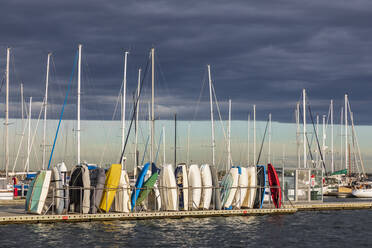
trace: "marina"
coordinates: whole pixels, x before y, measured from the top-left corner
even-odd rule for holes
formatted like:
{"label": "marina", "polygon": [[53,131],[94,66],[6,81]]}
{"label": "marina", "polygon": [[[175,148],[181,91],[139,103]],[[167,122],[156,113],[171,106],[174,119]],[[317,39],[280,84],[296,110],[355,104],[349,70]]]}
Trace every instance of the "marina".
{"label": "marina", "polygon": [[368,228],[372,226],[372,55],[372,29],[368,20],[372,18],[372,4],[365,0],[355,2],[331,0],[327,1],[313,0],[304,3],[296,1],[164,1],[48,1],[4,1],[0,11],[0,175],[0,247],[286,247],[372,247],[372,239]]}

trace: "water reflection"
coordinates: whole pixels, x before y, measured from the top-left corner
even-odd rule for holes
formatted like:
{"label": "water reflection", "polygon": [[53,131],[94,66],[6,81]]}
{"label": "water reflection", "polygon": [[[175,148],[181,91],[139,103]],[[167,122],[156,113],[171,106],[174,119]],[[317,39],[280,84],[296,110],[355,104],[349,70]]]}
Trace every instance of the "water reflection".
{"label": "water reflection", "polygon": [[372,224],[372,211],[361,210],[356,211],[301,212],[291,215],[221,217],[205,218],[161,219],[133,221],[115,221],[72,223],[15,225],[0,226],[0,233],[1,247],[18,246],[46,246],[79,247],[83,246],[96,247],[131,247],[135,246],[150,247],[210,247],[237,246],[284,247],[293,246],[297,247],[338,246],[368,246],[372,240],[369,234],[369,228]]}

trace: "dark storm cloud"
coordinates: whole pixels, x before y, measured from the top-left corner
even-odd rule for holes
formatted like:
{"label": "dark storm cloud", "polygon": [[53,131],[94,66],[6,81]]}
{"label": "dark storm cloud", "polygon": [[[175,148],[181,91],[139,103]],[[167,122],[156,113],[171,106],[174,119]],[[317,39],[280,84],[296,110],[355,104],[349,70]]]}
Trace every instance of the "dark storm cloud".
{"label": "dark storm cloud", "polygon": [[[195,112],[202,84],[206,77],[206,64],[211,64],[212,76],[224,119],[226,115],[227,98],[233,99],[233,119],[245,119],[253,104],[257,105],[258,119],[265,119],[269,112],[273,112],[273,119],[286,122],[293,121],[293,110],[300,97],[302,88],[307,88],[314,113],[327,114],[330,99],[335,99],[338,113],[344,94],[348,91],[356,120],[361,124],[371,124],[372,120],[369,113],[372,71],[372,30],[370,26],[372,19],[372,8],[370,1],[253,1],[69,1],[18,1],[2,2],[0,19],[1,47],[0,67],[5,69],[5,47],[12,47],[12,78],[11,100],[14,107],[19,101],[19,83],[23,82],[25,86],[25,97],[33,96],[35,101],[42,101],[44,89],[47,52],[54,52],[49,99],[51,105],[50,118],[58,117],[78,43],[83,43],[83,80],[82,119],[111,119],[122,79],[124,49],[130,50],[128,70],[128,103],[137,84],[137,68],[144,67],[151,45],[156,46],[157,78],[157,107],[159,118],[171,118],[175,111],[181,119],[208,119],[208,92],[205,86],[196,115]],[[75,113],[76,76],[65,118],[74,118]],[[149,79],[143,100],[149,100]],[[16,117],[20,111],[10,114]]]}

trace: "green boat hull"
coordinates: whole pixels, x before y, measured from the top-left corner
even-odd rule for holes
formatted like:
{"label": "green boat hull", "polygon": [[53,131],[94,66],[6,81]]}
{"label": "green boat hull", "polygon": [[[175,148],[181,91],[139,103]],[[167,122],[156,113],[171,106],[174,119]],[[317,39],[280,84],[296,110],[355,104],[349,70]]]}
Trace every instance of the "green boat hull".
{"label": "green boat hull", "polygon": [[143,202],[146,199],[153,188],[157,180],[159,175],[158,173],[153,173],[150,178],[144,183],[143,188],[140,192],[138,199],[137,198],[136,204],[137,206]]}
{"label": "green boat hull", "polygon": [[30,203],[29,211],[32,212],[36,212],[38,207],[39,202],[41,193],[43,188],[44,181],[45,179],[46,173],[45,171],[41,171],[38,175],[35,182],[33,187],[33,191],[31,196]]}

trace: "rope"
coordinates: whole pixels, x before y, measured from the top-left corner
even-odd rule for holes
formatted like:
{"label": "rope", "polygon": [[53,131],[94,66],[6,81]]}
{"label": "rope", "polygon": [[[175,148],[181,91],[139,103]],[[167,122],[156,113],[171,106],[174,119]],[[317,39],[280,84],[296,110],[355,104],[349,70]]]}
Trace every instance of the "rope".
{"label": "rope", "polygon": [[[163,131],[162,129],[159,140],[156,154],[155,158],[155,162],[153,163],[157,164],[157,161],[160,148],[162,141]],[[164,161],[163,162],[164,164]]]}
{"label": "rope", "polygon": [[[35,129],[34,133],[31,140],[30,149],[30,154],[33,146],[33,145],[35,137],[37,133],[37,130],[41,115],[43,111],[43,105],[45,101],[45,97],[41,106],[41,108],[39,114],[37,123]],[[29,165],[29,162],[31,154],[28,155],[30,156],[28,156],[25,164],[24,171],[26,170],[26,165],[30,166]],[[29,119],[31,120],[31,115]],[[36,159],[37,161],[37,156]]]}
{"label": "rope", "polygon": [[135,109],[137,108],[137,105],[141,95],[143,86],[144,85],[144,81],[146,77],[146,75],[148,71],[149,61],[151,60],[147,60],[147,62],[141,84],[139,92],[134,105],[133,106],[134,111],[133,112],[130,124],[126,138],[124,145],[123,150],[120,157],[119,164],[121,164],[123,159],[125,150],[128,142],[129,137],[133,123],[134,120],[136,115],[135,113],[136,113]]}
{"label": "rope", "polygon": [[[110,134],[111,136],[112,129],[110,129],[108,135],[107,133],[105,145],[103,151],[101,155],[100,164],[102,165],[104,155],[106,151],[108,145],[108,141]],[[111,120],[113,121],[115,118],[117,112],[118,106],[120,99],[121,94],[119,93],[117,99],[113,113]],[[121,87],[119,92],[121,92],[123,85],[122,83],[121,86]]]}
{"label": "rope", "polygon": [[142,165],[144,162],[144,161],[147,151],[148,144],[149,142],[149,137],[151,136],[148,136],[146,142],[144,151],[141,163]]}
{"label": "rope", "polygon": [[5,82],[5,74],[1,80],[0,93],[1,93],[3,87]]}
{"label": "rope", "polygon": [[20,151],[22,147],[23,140],[25,135],[25,131],[29,120],[27,119],[23,129],[22,135],[18,149],[16,157],[14,163],[12,170],[13,174],[14,173],[17,162],[19,155]]}
{"label": "rope", "polygon": [[311,119],[313,126],[314,131],[316,139],[319,152],[322,162],[323,167],[325,172],[326,175],[327,173],[327,172],[325,164],[323,157],[323,155],[321,151],[319,142],[318,137],[315,126],[312,113],[311,110],[310,104],[309,103],[308,107]]}
{"label": "rope", "polygon": [[74,58],[73,68],[71,73],[67,91],[65,97],[61,112],[57,128],[51,152],[48,164],[48,170],[49,170],[55,147],[55,146],[59,131],[62,118],[64,113],[64,109],[67,102],[68,96],[71,86],[73,79],[74,73],[77,66],[78,54],[78,52],[76,52],[75,59]]}
{"label": "rope", "polygon": [[195,108],[193,119],[194,120],[195,120],[198,110],[201,100],[202,95],[206,82],[206,75],[207,73],[205,72],[203,77],[202,86],[198,99],[197,104]]}
{"label": "rope", "polygon": [[267,120],[265,129],[262,142],[261,145],[260,151],[257,159],[256,165],[258,165],[260,160],[261,154],[263,149],[263,145],[265,140],[267,130],[269,121],[269,117],[268,120]]}

